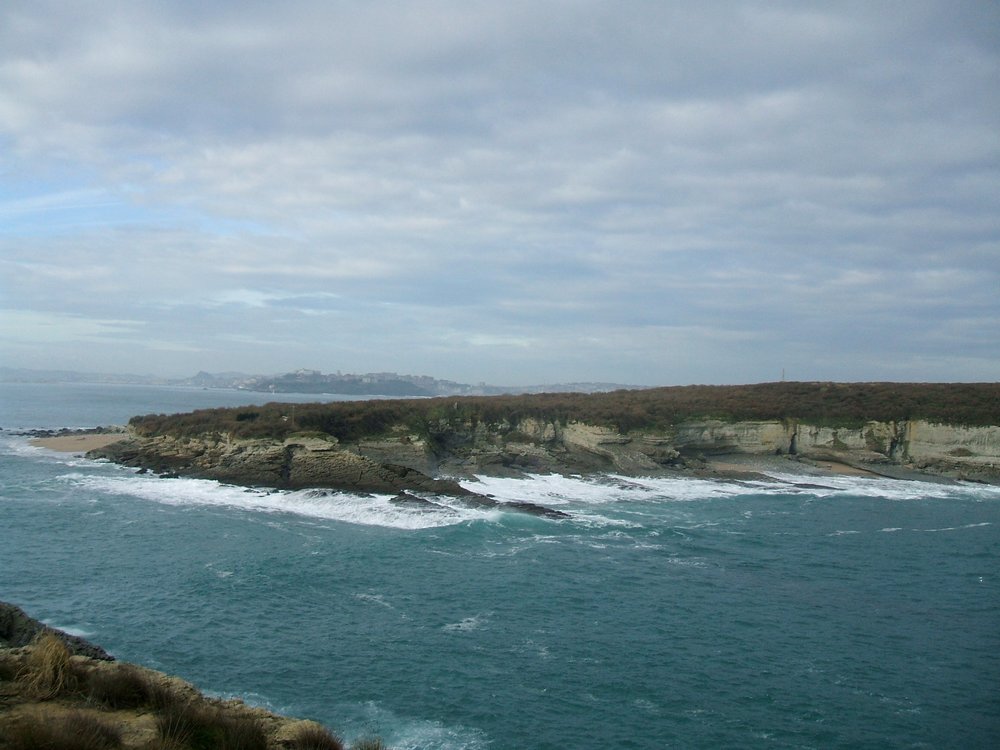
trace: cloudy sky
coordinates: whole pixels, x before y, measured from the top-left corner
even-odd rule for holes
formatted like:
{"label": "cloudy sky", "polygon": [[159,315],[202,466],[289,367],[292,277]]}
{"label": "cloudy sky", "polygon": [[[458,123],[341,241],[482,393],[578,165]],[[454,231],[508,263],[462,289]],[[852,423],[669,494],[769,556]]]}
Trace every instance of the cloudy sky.
{"label": "cloudy sky", "polygon": [[187,376],[199,370],[274,373],[300,368],[350,372],[396,371],[464,381],[515,384],[579,381],[668,384],[807,380],[1000,380],[1000,4],[991,0],[624,2],[542,0],[394,2],[78,2],[6,0],[0,7],[0,365]]}

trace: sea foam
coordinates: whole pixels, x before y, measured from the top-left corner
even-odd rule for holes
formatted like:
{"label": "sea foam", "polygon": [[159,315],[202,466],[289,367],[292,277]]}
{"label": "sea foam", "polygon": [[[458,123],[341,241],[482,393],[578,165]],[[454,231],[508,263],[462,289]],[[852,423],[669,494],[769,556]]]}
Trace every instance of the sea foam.
{"label": "sea foam", "polygon": [[479,520],[493,520],[497,514],[493,511],[474,510],[451,504],[449,498],[434,498],[440,507],[430,510],[401,507],[391,503],[391,495],[368,495],[318,490],[299,490],[293,491],[238,487],[211,480],[184,478],[167,479],[149,475],[96,476],[85,473],[71,473],[60,478],[76,486],[117,496],[134,498],[172,506],[217,506],[262,513],[290,513],[309,518],[412,530],[442,527]]}

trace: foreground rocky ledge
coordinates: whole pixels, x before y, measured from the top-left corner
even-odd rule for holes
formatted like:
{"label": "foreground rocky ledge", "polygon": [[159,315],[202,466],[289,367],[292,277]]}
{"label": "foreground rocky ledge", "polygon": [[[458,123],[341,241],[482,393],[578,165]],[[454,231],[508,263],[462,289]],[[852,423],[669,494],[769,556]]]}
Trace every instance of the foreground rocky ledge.
{"label": "foreground rocky ledge", "polygon": [[[14,605],[0,602],[0,748],[24,749],[31,748],[67,749],[140,748],[147,750],[198,750],[218,747],[245,750],[344,750],[343,742],[317,722],[280,716],[237,700],[210,699],[184,680],[149,669],[117,661],[97,646],[36,621]],[[357,740],[351,750],[388,750],[380,740],[372,737]]]}

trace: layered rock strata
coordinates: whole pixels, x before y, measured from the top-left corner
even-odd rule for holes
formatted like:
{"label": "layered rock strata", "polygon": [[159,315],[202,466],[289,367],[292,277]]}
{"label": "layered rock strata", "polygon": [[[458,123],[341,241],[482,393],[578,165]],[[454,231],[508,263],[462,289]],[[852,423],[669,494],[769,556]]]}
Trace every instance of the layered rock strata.
{"label": "layered rock strata", "polygon": [[[333,438],[307,435],[290,437],[284,440],[235,440],[225,436],[214,435],[195,438],[175,438],[168,436],[132,437],[89,452],[87,457],[102,458],[168,476],[183,476],[211,479],[240,485],[292,489],[316,488],[395,495],[398,503],[419,506],[426,495],[451,497],[470,507],[516,511],[553,518],[563,518],[564,513],[529,502],[505,503],[467,489],[454,480],[430,477],[412,464],[413,452],[403,445],[396,455],[402,462],[375,459],[366,455],[357,447],[345,449]],[[383,459],[391,455],[387,445],[378,451]]]}
{"label": "layered rock strata", "polygon": [[[460,498],[469,504],[488,507],[497,503],[442,476],[515,475],[532,472],[652,474],[666,471],[703,472],[706,458],[728,454],[784,456],[800,460],[835,461],[889,475],[898,474],[899,469],[980,481],[1000,480],[1000,426],[968,427],[934,424],[917,420],[866,423],[857,427],[833,427],[790,420],[733,421],[711,420],[685,421],[664,429],[621,432],[611,427],[528,419],[494,424],[442,424],[421,438],[400,426],[385,434],[347,444],[317,433],[294,435],[282,440],[241,440],[218,434],[181,438],[166,435],[136,436],[87,454],[160,473],[209,478],[243,485],[288,488],[317,487],[408,496],[442,495]],[[520,509],[546,514],[547,510],[528,505]]]}

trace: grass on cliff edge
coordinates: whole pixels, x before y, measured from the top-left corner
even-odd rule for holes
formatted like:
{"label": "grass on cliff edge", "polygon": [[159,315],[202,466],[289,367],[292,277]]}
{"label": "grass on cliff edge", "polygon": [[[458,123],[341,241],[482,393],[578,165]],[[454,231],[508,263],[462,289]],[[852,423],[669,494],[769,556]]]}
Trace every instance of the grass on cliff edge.
{"label": "grass on cliff edge", "polygon": [[[104,750],[139,747],[145,750],[294,750],[345,750],[344,742],[320,724],[275,718],[297,727],[291,735],[283,739],[277,736],[273,720],[270,730],[253,710],[208,699],[188,684],[124,663],[100,661],[72,656],[64,641],[52,631],[43,631],[24,649],[0,649],[0,684],[7,683],[0,690],[0,749],[5,750]],[[124,737],[131,720],[155,717],[155,737],[138,745]],[[354,750],[388,750],[380,738],[362,738],[350,747]],[[134,719],[122,718],[129,711]]]}
{"label": "grass on cliff edge", "polygon": [[304,404],[270,403],[259,407],[205,409],[179,415],[150,415],[135,417],[129,423],[139,436],[162,435],[190,437],[216,433],[237,437],[281,439],[300,432],[321,433],[347,442],[388,434],[399,428],[433,442],[483,425],[512,427],[524,417],[559,423],[582,422],[625,431],[665,428],[689,420],[711,418],[729,421],[760,420],[797,420],[834,427],[859,427],[868,421],[897,421],[916,419],[959,425],[1000,425],[1000,383],[802,383],[782,382],[735,386],[686,386],[587,394],[563,393],[478,397],[448,397],[428,399],[383,400]]}

